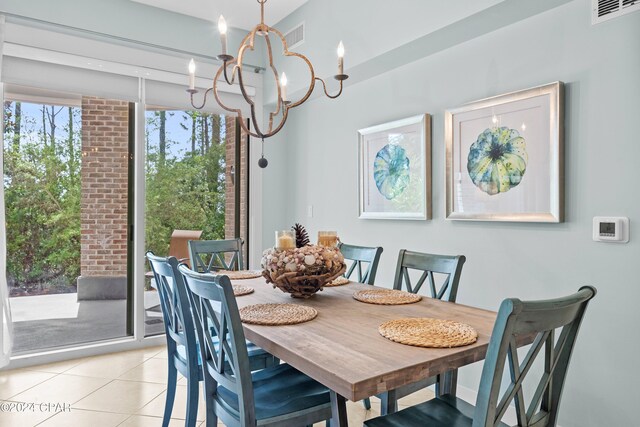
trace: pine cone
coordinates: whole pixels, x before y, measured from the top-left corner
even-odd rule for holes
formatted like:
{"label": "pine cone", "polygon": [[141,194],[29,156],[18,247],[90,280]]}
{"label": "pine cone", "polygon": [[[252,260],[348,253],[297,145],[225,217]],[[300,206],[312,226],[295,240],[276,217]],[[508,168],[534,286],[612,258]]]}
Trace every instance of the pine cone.
{"label": "pine cone", "polygon": [[296,246],[298,248],[304,247],[310,243],[309,237],[307,232],[304,226],[300,224],[296,223],[295,225],[290,228],[295,232]]}

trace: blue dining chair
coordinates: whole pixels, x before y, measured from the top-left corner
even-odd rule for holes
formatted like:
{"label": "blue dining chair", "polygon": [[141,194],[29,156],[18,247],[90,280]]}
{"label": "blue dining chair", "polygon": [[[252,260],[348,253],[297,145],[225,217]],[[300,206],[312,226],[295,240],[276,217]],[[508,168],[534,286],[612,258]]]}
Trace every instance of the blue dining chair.
{"label": "blue dining chair", "polygon": [[[507,427],[501,420],[510,404],[514,401],[518,426],[525,427],[556,427],[561,396],[573,349],[581,323],[589,302],[596,294],[596,288],[585,286],[576,293],[559,299],[523,302],[518,299],[506,299],[501,304],[490,340],[481,378],[475,407],[467,402],[450,395],[444,395],[392,414],[364,421],[364,427]],[[529,402],[525,402],[522,388],[523,382],[532,372],[531,367],[540,355],[544,358],[543,371]],[[517,338],[528,335],[536,337],[521,362],[517,351]],[[501,394],[504,366],[508,364],[511,382]],[[555,339],[557,330],[560,335]]]}
{"label": "blue dining chair", "polygon": [[[332,412],[329,389],[286,363],[251,373],[249,366],[248,355],[245,337],[231,283],[227,276],[197,273],[181,265],[179,269],[183,275],[192,295],[192,302],[198,325],[197,332],[201,343],[200,352],[203,363],[204,387],[206,407],[206,426],[215,427],[219,419],[228,427],[253,427],[257,426],[274,427],[299,427],[330,419]],[[213,345],[215,336],[219,339],[220,345]],[[343,401],[339,410],[346,411]]]}
{"label": "blue dining chair", "polygon": [[338,247],[346,260],[352,261],[351,266],[345,271],[344,278],[350,278],[355,271],[357,271],[357,282],[373,285],[374,284],[377,270],[381,254],[383,251],[383,247],[373,247],[359,246],[342,243],[339,243]]}
{"label": "blue dining chair", "polygon": [[243,270],[244,266],[243,258],[242,254],[243,240],[239,238],[235,239],[219,240],[193,240],[188,242],[190,262],[191,268],[195,271],[203,273],[219,270]]}
{"label": "blue dining chair", "polygon": [[[202,374],[198,340],[187,288],[178,269],[178,260],[174,257],[165,258],[156,256],[151,252],[147,252],[146,256],[149,261],[154,277],[153,285],[158,291],[164,323],[167,344],[168,372],[167,389],[163,422],[163,427],[168,425],[171,417],[175,396],[178,372],[187,379],[187,405],[186,426],[195,426],[197,415],[199,382],[203,380]],[[251,369],[255,370],[275,365],[278,361],[270,354],[250,343],[248,350]]]}
{"label": "blue dining chair", "polygon": [[[428,292],[432,298],[455,303],[457,295],[462,269],[466,259],[463,255],[453,256],[423,253],[402,249],[399,253],[393,288],[397,290],[405,290],[412,293],[418,293],[424,284],[428,282]],[[392,393],[383,393],[377,396],[381,399],[381,415],[397,411],[397,400],[431,385],[436,384],[436,395],[447,394],[455,395],[457,383],[457,370],[452,370],[437,376],[432,377],[398,388]],[[410,273],[413,269],[422,273],[416,282],[412,283]],[[442,283],[437,283],[442,275]]]}
{"label": "blue dining chair", "polygon": [[[345,272],[344,277],[348,279],[357,271],[357,282],[374,285],[375,279],[380,258],[383,251],[383,247],[371,247],[351,245],[340,242],[338,247],[346,260],[351,261],[351,264]],[[362,403],[367,410],[371,409],[370,398],[365,398]]]}

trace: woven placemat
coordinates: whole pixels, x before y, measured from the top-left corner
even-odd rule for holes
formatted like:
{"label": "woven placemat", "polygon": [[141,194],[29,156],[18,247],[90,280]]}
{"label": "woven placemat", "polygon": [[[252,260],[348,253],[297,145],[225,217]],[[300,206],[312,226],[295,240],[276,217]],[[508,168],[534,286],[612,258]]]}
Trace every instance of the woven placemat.
{"label": "woven placemat", "polygon": [[257,304],[244,307],[239,310],[242,322],[251,324],[272,326],[279,325],[289,325],[301,323],[309,321],[315,318],[318,313],[314,308],[295,304],[286,303],[282,304],[272,303],[266,304]]}
{"label": "woven placemat", "polygon": [[403,318],[385,322],[378,327],[379,333],[384,337],[392,341],[413,346],[435,348],[448,348],[468,345],[476,342],[478,336],[476,330],[470,326],[466,324],[448,320],[429,318]]}
{"label": "woven placemat", "polygon": [[422,297],[416,294],[398,290],[384,289],[372,289],[370,290],[361,290],[354,293],[353,298],[364,303],[384,305],[397,305],[414,303],[420,301]]}
{"label": "woven placemat", "polygon": [[257,278],[262,276],[262,270],[244,270],[236,271],[224,270],[220,270],[215,273],[221,275],[226,275],[232,280],[237,280],[246,279]]}
{"label": "woven placemat", "polygon": [[232,284],[232,288],[233,286],[233,291],[235,296],[241,296],[253,293],[254,292],[254,288],[249,286],[239,285]]}
{"label": "woven placemat", "polygon": [[338,277],[332,281],[324,285],[324,287],[332,287],[345,285],[351,282],[350,281],[350,280],[342,276]]}

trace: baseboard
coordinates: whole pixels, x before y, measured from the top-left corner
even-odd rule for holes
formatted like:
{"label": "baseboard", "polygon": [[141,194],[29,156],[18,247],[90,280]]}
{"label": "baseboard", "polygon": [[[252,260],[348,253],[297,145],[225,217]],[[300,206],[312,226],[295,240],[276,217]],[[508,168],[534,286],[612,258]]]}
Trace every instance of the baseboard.
{"label": "baseboard", "polygon": [[[471,404],[475,405],[477,398],[477,391],[460,385],[458,383],[456,396],[461,399]],[[509,425],[517,425],[517,418],[515,408],[513,405],[510,405],[501,421]],[[560,427],[562,426],[556,425],[556,427]]]}

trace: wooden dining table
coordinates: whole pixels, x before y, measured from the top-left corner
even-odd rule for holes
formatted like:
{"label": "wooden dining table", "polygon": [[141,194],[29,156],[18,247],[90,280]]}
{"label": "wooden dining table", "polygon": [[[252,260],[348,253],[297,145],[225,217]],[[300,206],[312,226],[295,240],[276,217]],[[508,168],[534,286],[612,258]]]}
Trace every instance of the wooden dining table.
{"label": "wooden dining table", "polygon": [[[496,316],[495,312],[455,303],[446,302],[425,297],[417,303],[400,305],[376,305],[359,302],[353,298],[354,291],[372,289],[371,285],[352,282],[344,286],[328,287],[307,299],[293,298],[288,294],[274,288],[262,278],[231,281],[234,283],[253,287],[255,292],[236,298],[239,308],[252,304],[271,303],[291,303],[314,307],[319,313],[315,319],[301,324],[281,326],[267,326],[243,324],[246,338],[282,360],[331,389],[335,425],[347,426],[346,412],[339,410],[345,406],[339,404],[346,399],[356,401],[385,392],[392,392],[399,387],[473,363],[484,359]],[[378,326],[383,322],[404,317],[426,317],[459,321],[472,326],[478,332],[478,340],[473,344],[461,347],[440,349],[415,347],[393,342],[379,335]]]}

